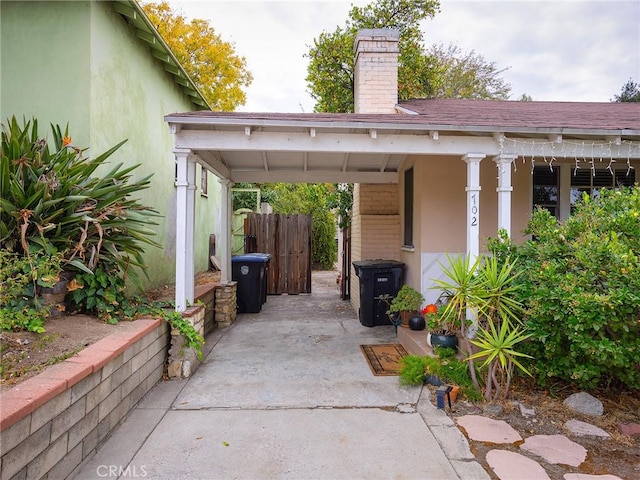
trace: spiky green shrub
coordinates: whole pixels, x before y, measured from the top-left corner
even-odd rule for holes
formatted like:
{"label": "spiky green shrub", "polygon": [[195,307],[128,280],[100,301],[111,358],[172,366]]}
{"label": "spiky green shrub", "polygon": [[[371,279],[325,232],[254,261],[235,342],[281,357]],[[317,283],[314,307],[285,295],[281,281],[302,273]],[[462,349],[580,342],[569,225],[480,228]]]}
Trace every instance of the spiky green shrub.
{"label": "spiky green shrub", "polygon": [[97,168],[105,166],[110,155],[123,145],[125,140],[97,157],[87,157],[84,150],[74,146],[67,130],[63,133],[59,126],[51,126],[53,137],[50,142],[39,135],[37,119],[20,125],[14,117],[2,126],[0,171],[0,247],[25,256],[38,252],[64,255],[64,269],[90,273],[100,266],[103,270],[122,277],[127,276],[140,287],[139,277],[134,267],[141,269],[146,275],[143,257],[144,245],[160,246],[150,238],[155,233],[149,227],[157,213],[152,208],[142,205],[134,195],[149,187],[151,175],[135,180],[131,174],[139,165],[124,168],[120,163],[97,175]]}
{"label": "spiky green shrub", "polygon": [[585,196],[572,215],[564,224],[558,222],[547,211],[535,211],[526,231],[534,239],[521,246],[512,245],[505,237],[491,242],[491,250],[500,258],[516,255],[521,273],[519,277],[521,299],[526,309],[526,326],[532,335],[530,340],[522,343],[522,351],[534,357],[530,370],[543,385],[559,379],[587,388],[615,383],[640,390],[640,186],[601,191],[598,200]]}

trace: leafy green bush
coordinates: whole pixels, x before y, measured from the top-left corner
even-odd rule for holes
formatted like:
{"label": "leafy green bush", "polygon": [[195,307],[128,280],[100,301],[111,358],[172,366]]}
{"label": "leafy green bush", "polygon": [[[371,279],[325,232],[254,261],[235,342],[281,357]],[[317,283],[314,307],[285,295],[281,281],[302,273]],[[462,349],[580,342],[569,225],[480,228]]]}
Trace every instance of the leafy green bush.
{"label": "leafy green bush", "polygon": [[53,139],[51,148],[46,138],[39,137],[37,120],[19,125],[15,117],[2,126],[2,137],[0,159],[0,247],[27,256],[38,251],[51,255],[63,253],[65,261],[64,268],[80,272],[93,272],[100,264],[107,270],[117,269],[120,276],[126,275],[140,287],[138,276],[133,267],[140,267],[144,273],[143,244],[160,246],[150,238],[155,233],[148,228],[156,214],[154,210],[141,204],[133,195],[150,186],[150,175],[135,181],[130,174],[138,165],[124,168],[119,164],[102,174],[95,174],[98,168],[107,164],[107,160],[124,142],[93,158],[87,158],[82,150],[74,146],[67,130],[63,134],[59,126],[52,126]]}
{"label": "leafy green bush", "polygon": [[402,385],[423,385],[426,374],[431,374],[436,375],[444,382],[460,386],[462,392],[470,401],[478,401],[482,399],[482,394],[474,385],[469,375],[469,371],[467,363],[456,359],[454,350],[447,348],[436,348],[436,357],[409,355],[402,358],[401,363],[401,369],[399,373],[399,380]]}
{"label": "leafy green bush", "polygon": [[17,254],[3,248],[0,252],[0,330],[26,330],[40,333],[44,331],[44,322],[49,313],[48,309],[41,305],[37,297],[38,287],[51,287],[57,281],[62,261],[60,255],[33,254],[28,257]]}
{"label": "leafy green bush", "polygon": [[500,258],[516,254],[522,274],[519,278],[521,299],[526,307],[526,326],[532,334],[531,341],[522,343],[522,351],[534,357],[531,370],[541,384],[546,384],[555,379],[565,380],[584,388],[620,382],[628,387],[640,390],[640,186],[615,190],[601,190],[599,199],[585,197],[565,224],[558,223],[547,211],[539,210],[534,213],[526,231],[534,239],[521,246],[512,245],[505,237],[491,242],[490,249]]}

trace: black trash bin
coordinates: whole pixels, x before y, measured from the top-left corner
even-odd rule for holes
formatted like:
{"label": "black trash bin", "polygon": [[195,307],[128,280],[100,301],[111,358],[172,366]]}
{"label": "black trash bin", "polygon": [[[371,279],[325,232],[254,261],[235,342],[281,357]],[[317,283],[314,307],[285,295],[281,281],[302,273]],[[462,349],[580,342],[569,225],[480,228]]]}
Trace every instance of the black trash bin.
{"label": "black trash bin", "polygon": [[262,269],[260,274],[261,278],[260,286],[261,292],[261,302],[262,304],[266,303],[267,299],[268,285],[268,281],[269,263],[271,258],[271,254],[263,253],[248,253],[243,255],[244,258],[249,256],[259,258],[263,260]]}
{"label": "black trash bin", "polygon": [[[405,264],[394,260],[364,260],[353,262],[355,272],[360,280],[360,299],[359,318],[362,325],[369,327],[392,324],[386,312],[389,308],[389,303],[392,298],[396,296],[402,285]],[[385,295],[389,296],[388,302],[379,298]]]}
{"label": "black trash bin", "polygon": [[268,260],[264,255],[250,254],[232,256],[232,279],[237,282],[237,313],[260,313],[263,302],[263,297],[266,297],[266,265]]}

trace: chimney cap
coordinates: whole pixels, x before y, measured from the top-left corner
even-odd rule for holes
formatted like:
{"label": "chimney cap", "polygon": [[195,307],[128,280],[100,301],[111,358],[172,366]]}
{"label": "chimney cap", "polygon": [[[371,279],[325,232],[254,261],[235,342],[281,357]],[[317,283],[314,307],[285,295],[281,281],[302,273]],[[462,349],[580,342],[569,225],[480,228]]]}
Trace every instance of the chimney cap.
{"label": "chimney cap", "polygon": [[358,31],[354,43],[354,48],[353,46],[354,53],[358,53],[359,44],[362,42],[388,42],[396,44],[390,51],[397,51],[397,45],[399,41],[399,37],[400,33],[399,30],[390,28],[377,28],[375,29],[362,29]]}
{"label": "chimney cap", "polygon": [[377,40],[382,41],[386,40],[391,41],[398,41],[400,33],[399,30],[391,28],[378,28],[374,29],[364,29],[358,30],[356,37],[356,42],[360,40]]}

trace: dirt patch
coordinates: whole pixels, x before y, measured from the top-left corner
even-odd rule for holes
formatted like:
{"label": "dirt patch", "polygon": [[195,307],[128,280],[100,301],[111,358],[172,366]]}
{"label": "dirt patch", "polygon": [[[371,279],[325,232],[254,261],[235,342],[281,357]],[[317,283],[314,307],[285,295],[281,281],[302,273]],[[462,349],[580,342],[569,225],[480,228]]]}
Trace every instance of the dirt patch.
{"label": "dirt patch", "polygon": [[30,332],[0,332],[0,367],[1,373],[0,392],[10,388],[23,381],[36,375],[48,366],[57,363],[75,354],[84,348],[115,332],[132,328],[132,322],[123,322],[116,325],[107,324],[92,316],[78,314],[49,318],[45,324],[46,331],[41,334]]}
{"label": "dirt patch", "polygon": [[[7,390],[23,381],[36,375],[49,366],[63,361],[88,346],[115,332],[133,328],[132,322],[121,322],[115,325],[100,321],[97,317],[81,314],[53,316],[46,320],[44,327],[46,331],[41,334],[30,332],[0,332],[0,392]],[[173,301],[175,296],[175,286],[170,284],[145,291],[144,297],[152,301]],[[196,276],[195,284],[219,283],[220,272],[203,272]]]}
{"label": "dirt patch", "polygon": [[[521,434],[523,439],[535,435],[549,435],[560,434],[581,445],[588,451],[587,459],[578,468],[560,464],[549,464],[540,458],[531,456],[520,450],[519,445],[495,445],[468,439],[472,452],[492,478],[497,479],[485,460],[487,452],[495,448],[508,450],[529,456],[542,465],[552,479],[562,479],[565,473],[598,474],[613,474],[625,480],[640,479],[640,436],[625,436],[618,432],[618,423],[640,423],[640,395],[636,392],[617,393],[602,391],[590,393],[600,399],[604,406],[604,415],[600,417],[590,417],[573,412],[563,405],[563,400],[575,391],[564,390],[551,396],[548,391],[542,391],[527,383],[523,383],[513,388],[510,400],[498,404],[502,407],[502,412],[496,415],[488,413],[485,409],[487,404],[471,403],[463,399],[455,403],[451,411],[446,410],[453,419],[463,415],[482,415],[505,421]],[[610,439],[606,440],[590,437],[580,437],[572,435],[564,426],[565,422],[574,419],[598,426],[611,435]],[[517,402],[535,410],[535,417],[524,417]],[[431,397],[435,399],[435,387]]]}

